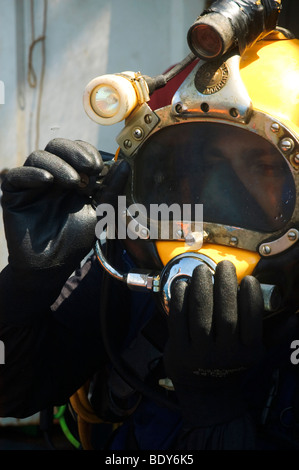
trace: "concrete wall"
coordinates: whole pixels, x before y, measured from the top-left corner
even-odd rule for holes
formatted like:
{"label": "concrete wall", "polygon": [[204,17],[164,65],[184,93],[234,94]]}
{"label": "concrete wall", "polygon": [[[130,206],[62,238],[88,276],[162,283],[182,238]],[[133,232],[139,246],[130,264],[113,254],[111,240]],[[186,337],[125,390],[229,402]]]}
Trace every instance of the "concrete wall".
{"label": "concrete wall", "polygon": [[[35,148],[43,148],[52,137],[86,140],[104,151],[114,152],[117,148],[115,138],[122,126],[100,127],[89,119],[83,110],[82,97],[85,86],[92,78],[105,73],[114,73],[129,70],[138,71],[151,76],[161,73],[189,53],[186,38],[188,28],[204,8],[204,0],[47,0],[0,0],[0,127],[1,131],[0,148],[0,170],[20,165]],[[0,214],[0,270],[7,262],[6,246],[3,233],[2,214]],[[31,42],[43,35],[45,8],[47,4],[45,41],[38,41],[33,49],[30,62],[29,53]],[[29,75],[31,63],[36,75],[36,86],[32,88],[33,74]]]}

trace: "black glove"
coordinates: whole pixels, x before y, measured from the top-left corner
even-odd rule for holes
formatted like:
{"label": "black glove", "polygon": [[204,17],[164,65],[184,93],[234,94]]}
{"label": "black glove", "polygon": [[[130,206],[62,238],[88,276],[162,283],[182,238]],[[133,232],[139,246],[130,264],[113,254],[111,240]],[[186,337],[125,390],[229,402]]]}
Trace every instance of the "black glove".
{"label": "black glove", "polygon": [[[50,303],[55,300],[67,279],[93,247],[95,240],[95,227],[97,220],[92,193],[99,192],[97,179],[104,167],[100,153],[91,145],[85,142],[57,138],[49,142],[44,151],[35,151],[27,159],[23,167],[13,169],[9,171],[2,185],[2,202],[4,223],[9,255],[9,263],[16,285],[24,292],[30,293],[33,299],[36,292],[40,297],[41,293],[46,303]],[[120,165],[118,173],[114,171],[114,179],[117,183],[111,181],[111,187],[96,197],[99,202],[103,196],[104,202],[109,202],[109,197],[123,186],[127,170]]]}
{"label": "black glove", "polygon": [[261,358],[263,353],[262,336],[263,298],[258,280],[251,276],[247,276],[242,280],[239,291],[234,265],[228,261],[222,261],[217,266],[213,282],[212,273],[206,265],[200,265],[194,271],[189,286],[186,282],[178,281],[173,285],[170,305],[169,324],[169,338],[164,358],[167,375],[172,380],[185,420],[192,426],[204,426],[222,422],[234,418],[242,413],[244,404],[240,397],[239,382],[242,372],[253,365]]}

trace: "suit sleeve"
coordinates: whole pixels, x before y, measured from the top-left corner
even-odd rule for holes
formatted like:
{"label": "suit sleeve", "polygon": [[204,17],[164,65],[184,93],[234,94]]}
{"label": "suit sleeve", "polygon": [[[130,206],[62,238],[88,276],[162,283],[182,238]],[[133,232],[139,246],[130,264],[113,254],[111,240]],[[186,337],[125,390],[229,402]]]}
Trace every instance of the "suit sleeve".
{"label": "suit sleeve", "polygon": [[99,367],[105,356],[100,337],[100,299],[101,271],[93,259],[89,259],[86,264],[71,277],[63,288],[59,297],[53,306],[43,305],[43,293],[34,299],[16,289],[9,266],[0,273],[0,337],[5,349],[5,363],[0,365],[0,416],[23,418],[31,415],[49,406],[63,404],[88,378]]}

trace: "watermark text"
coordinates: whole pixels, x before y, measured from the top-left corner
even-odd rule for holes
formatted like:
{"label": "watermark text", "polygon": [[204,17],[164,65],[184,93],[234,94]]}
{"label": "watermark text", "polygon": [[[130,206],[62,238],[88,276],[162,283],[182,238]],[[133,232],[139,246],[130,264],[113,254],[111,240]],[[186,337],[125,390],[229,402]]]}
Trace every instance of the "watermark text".
{"label": "watermark text", "polygon": [[295,340],[293,341],[292,342],[290,348],[295,350],[291,353],[290,359],[292,364],[294,365],[298,365],[299,363],[299,340]]}
{"label": "watermark text", "polygon": [[96,212],[98,219],[95,230],[97,238],[100,238],[102,234],[105,230],[107,239],[124,239],[128,238],[134,240],[139,238],[143,239],[184,240],[190,245],[202,243],[203,225],[203,204],[184,204],[172,203],[170,206],[164,203],[158,204],[150,204],[147,209],[143,204],[136,203],[132,204],[127,207],[125,196],[118,196],[118,201],[117,208],[109,204],[101,204],[97,206]]}
{"label": "watermark text", "polygon": [[3,364],[5,364],[5,349],[4,342],[2,341],[0,341],[0,365]]}
{"label": "watermark text", "polygon": [[4,82],[0,80],[0,105],[3,104],[5,104],[5,87]]}

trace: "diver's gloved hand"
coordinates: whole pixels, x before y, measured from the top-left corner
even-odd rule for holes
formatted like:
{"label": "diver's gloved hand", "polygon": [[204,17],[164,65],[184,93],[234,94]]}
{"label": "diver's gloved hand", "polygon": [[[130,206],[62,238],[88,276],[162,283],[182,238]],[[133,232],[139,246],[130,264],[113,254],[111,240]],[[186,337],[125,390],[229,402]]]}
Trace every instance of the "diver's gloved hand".
{"label": "diver's gloved hand", "polygon": [[[9,255],[9,263],[16,285],[25,292],[36,293],[43,292],[43,296],[50,302],[55,300],[66,280],[92,248],[95,241],[95,227],[97,220],[92,194],[98,192],[96,181],[104,166],[100,153],[91,145],[85,142],[58,138],[49,142],[45,149],[33,152],[27,159],[22,167],[12,169],[7,174],[2,186],[3,195],[2,200],[4,223]],[[97,196],[97,202],[108,202],[114,192],[107,188]],[[115,172],[118,185],[113,184],[113,177],[110,185],[116,192],[124,183],[122,171]]]}
{"label": "diver's gloved hand", "polygon": [[263,298],[259,283],[253,276],[247,276],[242,280],[239,291],[234,265],[228,261],[222,261],[217,265],[213,285],[211,272],[206,265],[201,265],[194,270],[190,284],[179,280],[173,287],[170,306],[169,323],[169,341],[167,345],[164,358],[167,375],[172,380],[182,411],[184,419],[192,426],[205,426],[233,419],[244,412],[244,405],[239,388],[242,372],[257,363],[263,354],[262,333]]}

